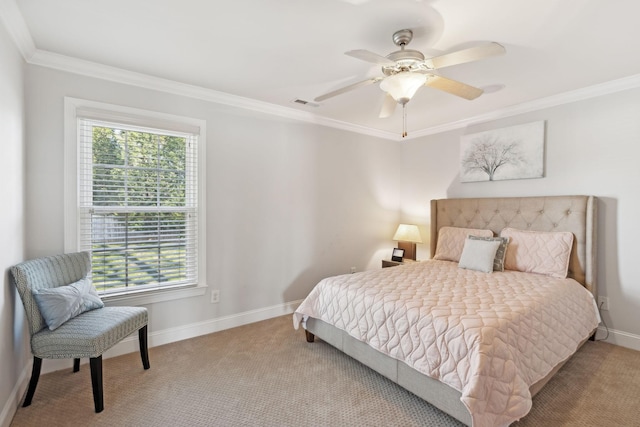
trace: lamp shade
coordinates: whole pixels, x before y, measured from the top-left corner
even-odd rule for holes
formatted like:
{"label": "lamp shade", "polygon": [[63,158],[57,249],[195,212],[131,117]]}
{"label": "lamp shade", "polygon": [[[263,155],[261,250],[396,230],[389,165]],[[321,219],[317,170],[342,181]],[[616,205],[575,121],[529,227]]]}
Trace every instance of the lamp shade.
{"label": "lamp shade", "polygon": [[427,77],[425,74],[404,71],[387,77],[380,83],[380,87],[383,91],[388,92],[399,104],[406,104],[415,94],[418,89],[425,84]]}
{"label": "lamp shade", "polygon": [[393,238],[396,241],[418,243],[422,243],[422,241],[419,230],[417,226],[418,225],[400,224]]}

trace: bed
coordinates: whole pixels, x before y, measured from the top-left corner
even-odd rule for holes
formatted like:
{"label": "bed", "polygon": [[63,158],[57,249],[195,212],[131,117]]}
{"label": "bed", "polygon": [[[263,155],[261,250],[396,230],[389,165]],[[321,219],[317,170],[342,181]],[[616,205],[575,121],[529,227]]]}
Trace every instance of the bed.
{"label": "bed", "polygon": [[[596,244],[597,202],[594,196],[552,196],[544,197],[444,199],[431,201],[431,254],[434,259],[400,266],[322,279],[293,315],[295,328],[302,324],[309,342],[318,337],[464,423],[478,427],[508,425],[526,415],[531,408],[532,398],[595,331],[600,320],[595,302],[596,288]],[[509,239],[503,265],[482,272],[469,262],[473,240],[483,240],[482,248],[499,246],[492,243],[501,233]],[[451,242],[458,244],[461,230],[476,230],[464,233],[462,254]],[[457,252],[459,259],[447,259],[447,250]],[[484,230],[487,237],[470,237]]]}

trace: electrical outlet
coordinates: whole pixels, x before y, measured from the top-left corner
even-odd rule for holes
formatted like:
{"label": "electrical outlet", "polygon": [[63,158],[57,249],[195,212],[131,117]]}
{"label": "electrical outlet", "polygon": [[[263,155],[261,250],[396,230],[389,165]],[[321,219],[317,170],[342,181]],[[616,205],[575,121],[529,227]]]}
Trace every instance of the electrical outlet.
{"label": "electrical outlet", "polygon": [[220,290],[212,290],[211,293],[211,303],[219,303],[220,301]]}
{"label": "electrical outlet", "polygon": [[350,270],[351,275],[352,274],[356,272],[356,267],[354,266],[352,266]]}
{"label": "electrical outlet", "polygon": [[598,296],[598,306],[601,310],[606,311],[610,310],[609,309],[609,298],[604,296]]}

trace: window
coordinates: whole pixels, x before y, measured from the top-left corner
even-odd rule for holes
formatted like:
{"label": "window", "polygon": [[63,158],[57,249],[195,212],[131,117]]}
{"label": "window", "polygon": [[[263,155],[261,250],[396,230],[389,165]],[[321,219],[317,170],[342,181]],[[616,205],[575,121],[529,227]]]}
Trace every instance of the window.
{"label": "window", "polygon": [[200,236],[202,202],[199,189],[199,160],[202,152],[200,148],[203,129],[175,118],[136,110],[135,114],[78,106],[77,100],[67,99],[73,105],[76,127],[76,154],[75,241],[77,250],[91,250],[93,282],[101,296],[109,296],[181,288],[198,285],[204,267],[200,262],[200,252],[204,246]]}

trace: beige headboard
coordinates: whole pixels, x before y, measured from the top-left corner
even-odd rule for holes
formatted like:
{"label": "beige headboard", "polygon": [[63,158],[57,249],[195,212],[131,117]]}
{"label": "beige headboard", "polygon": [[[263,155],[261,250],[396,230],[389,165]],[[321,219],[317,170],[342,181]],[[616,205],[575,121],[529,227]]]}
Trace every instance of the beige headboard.
{"label": "beige headboard", "polygon": [[571,231],[575,237],[569,267],[569,276],[582,284],[597,298],[596,281],[596,249],[597,199],[592,196],[551,196],[545,197],[482,198],[444,199],[431,200],[431,238],[430,247],[432,258],[437,244],[438,230],[444,226],[490,229],[497,236],[504,227],[538,231]]}

